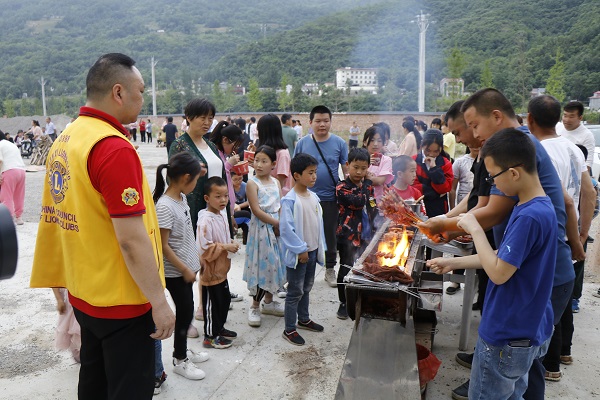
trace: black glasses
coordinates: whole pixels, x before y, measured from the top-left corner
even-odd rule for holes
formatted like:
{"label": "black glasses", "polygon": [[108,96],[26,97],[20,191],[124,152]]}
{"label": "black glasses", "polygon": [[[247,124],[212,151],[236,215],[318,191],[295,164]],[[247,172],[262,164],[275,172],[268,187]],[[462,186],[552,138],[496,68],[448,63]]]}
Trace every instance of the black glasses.
{"label": "black glasses", "polygon": [[508,171],[509,169],[518,167],[524,165],[521,163],[516,165],[515,165],[507,168],[492,176],[491,175],[484,179],[489,184],[494,184],[494,179]]}

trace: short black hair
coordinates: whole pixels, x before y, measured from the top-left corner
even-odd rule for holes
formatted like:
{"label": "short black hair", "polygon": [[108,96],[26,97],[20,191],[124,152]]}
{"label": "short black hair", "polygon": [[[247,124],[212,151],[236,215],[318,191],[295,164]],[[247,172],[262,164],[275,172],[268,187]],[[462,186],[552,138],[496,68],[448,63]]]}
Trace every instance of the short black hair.
{"label": "short black hair", "polygon": [[537,96],[531,99],[528,105],[528,112],[535,122],[538,125],[542,128],[554,128],[560,120],[561,114],[561,104],[557,99],[549,95],[540,95],[542,96]]}
{"label": "short black hair", "polygon": [[266,145],[260,145],[255,151],[255,157],[260,153],[262,153],[268,156],[271,161],[273,162],[277,161],[276,152],[276,151],[273,147]]}
{"label": "short black hair", "polygon": [[563,107],[564,111],[569,112],[576,111],[578,112],[578,116],[582,116],[584,112],[584,107],[582,103],[578,101],[570,101]]}
{"label": "short black hair", "polygon": [[309,120],[312,121],[314,117],[315,114],[328,114],[330,118],[332,117],[332,113],[330,109],[327,107],[323,105],[316,105],[311,111],[309,116]]}
{"label": "short black hair", "polygon": [[484,160],[487,157],[491,157],[496,165],[502,169],[505,169],[521,165],[527,173],[533,174],[537,172],[536,159],[536,151],[535,146],[530,138],[523,132],[514,128],[505,128],[494,134],[491,138],[487,139],[481,150],[480,155]]}
{"label": "short black hair", "polygon": [[461,112],[464,113],[469,108],[474,107],[477,113],[482,116],[489,116],[494,110],[498,110],[510,118],[515,118],[516,115],[510,101],[498,90],[494,88],[485,88],[480,90],[479,90],[466,99],[461,108]]}
{"label": "short black hair", "polygon": [[447,125],[449,119],[453,119],[455,121],[462,119],[464,122],[463,112],[462,114],[461,108],[464,102],[464,100],[459,100],[452,104],[445,114],[445,121]]}
{"label": "short black hair", "polygon": [[167,121],[170,123],[174,122],[173,121],[173,117],[169,116],[168,118],[167,116]]}
{"label": "short black hair", "polygon": [[370,157],[369,153],[366,148],[357,148],[359,147],[351,149],[348,155],[348,163],[350,163],[354,161],[364,161],[368,163],[366,164],[370,164]]}
{"label": "short black hair", "polygon": [[282,124],[286,124],[287,122],[288,121],[292,119],[292,116],[289,114],[286,113],[281,116],[281,122]]}
{"label": "short black hair", "polygon": [[204,185],[204,195],[210,195],[211,191],[212,191],[213,187],[223,187],[223,186],[227,187],[227,183],[222,177],[214,176],[213,176],[206,181]]}
{"label": "short black hair", "polygon": [[393,160],[392,169],[394,176],[395,176],[400,172],[405,172],[410,164],[414,162],[415,163],[417,162],[411,157],[407,155],[402,155],[398,157],[397,157]]}
{"label": "short black hair", "polygon": [[188,122],[192,120],[197,117],[205,116],[209,116],[214,117],[216,112],[214,104],[208,100],[204,98],[195,98],[188,102],[184,110],[184,114]]}
{"label": "short black hair", "polygon": [[430,126],[431,125],[439,125],[441,128],[442,122],[443,121],[439,118],[434,118],[431,122]]}
{"label": "short black hair", "polygon": [[250,117],[251,122],[254,123],[256,122],[256,118],[254,117]]}
{"label": "short black hair", "polygon": [[312,156],[306,153],[297,153],[292,159],[290,163],[290,170],[293,176],[296,172],[301,175],[308,167],[314,166],[318,166],[318,161]]}
{"label": "short black hair", "polygon": [[136,62],[130,57],[121,53],[109,53],[101,56],[92,66],[88,72],[86,79],[86,90],[88,99],[99,100],[108,94],[116,83],[124,83],[127,79],[125,75],[131,72]]}

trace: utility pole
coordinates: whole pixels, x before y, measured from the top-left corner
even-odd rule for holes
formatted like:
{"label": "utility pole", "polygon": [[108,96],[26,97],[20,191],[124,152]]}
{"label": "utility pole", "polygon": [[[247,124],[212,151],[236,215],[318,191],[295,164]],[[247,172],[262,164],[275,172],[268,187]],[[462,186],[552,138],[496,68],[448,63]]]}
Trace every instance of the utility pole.
{"label": "utility pole", "polygon": [[151,61],[151,66],[152,86],[152,92],[153,112],[153,117],[156,117],[157,115],[156,93],[155,78],[155,67],[158,63],[154,61],[154,56],[152,56]]}
{"label": "utility pole", "polygon": [[43,112],[43,116],[46,117],[47,115],[46,107],[45,92],[45,84],[47,83],[42,76],[39,82],[41,84],[42,92],[42,98]]}
{"label": "utility pole", "polygon": [[430,14],[425,14],[421,11],[419,15],[416,16],[416,21],[410,21],[412,22],[416,22],[420,30],[419,49],[419,68],[418,91],[418,112],[425,112],[425,60],[426,36],[426,32],[428,28],[431,21],[429,20]]}

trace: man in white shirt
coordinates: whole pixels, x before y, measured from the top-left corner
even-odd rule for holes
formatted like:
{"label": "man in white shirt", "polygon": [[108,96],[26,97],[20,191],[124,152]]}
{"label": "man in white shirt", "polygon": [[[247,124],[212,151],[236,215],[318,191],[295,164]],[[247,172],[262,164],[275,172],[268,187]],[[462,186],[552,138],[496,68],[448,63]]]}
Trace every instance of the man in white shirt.
{"label": "man in white shirt", "polygon": [[46,121],[45,130],[45,134],[49,136],[52,140],[53,142],[56,138],[56,130],[55,126],[51,120],[51,118],[47,116]]}
{"label": "man in white shirt", "polygon": [[588,151],[586,162],[586,166],[590,172],[593,164],[595,145],[595,140],[593,135],[589,129],[582,123],[583,117],[584,107],[582,103],[578,101],[571,101],[564,106],[563,111],[562,122],[559,122],[556,126],[556,130],[557,134],[566,138],[577,145],[583,145]]}

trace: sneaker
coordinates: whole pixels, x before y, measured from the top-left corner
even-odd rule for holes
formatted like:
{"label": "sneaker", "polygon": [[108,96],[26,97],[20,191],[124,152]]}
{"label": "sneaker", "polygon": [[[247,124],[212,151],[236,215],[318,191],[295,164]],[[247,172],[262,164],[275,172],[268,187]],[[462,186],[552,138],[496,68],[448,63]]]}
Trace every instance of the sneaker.
{"label": "sneaker", "polygon": [[561,355],[560,358],[560,363],[566,365],[572,365],[573,363],[573,357],[570,355]]}
{"label": "sneaker", "polygon": [[600,289],[599,287],[598,291],[592,294],[595,298],[596,297],[600,298]]}
{"label": "sneaker", "polygon": [[159,378],[155,378],[154,387],[154,395],[156,395],[160,394],[162,389],[161,388],[163,384],[167,378],[167,374],[163,371],[161,376]]}
{"label": "sneaker", "polygon": [[284,330],[282,336],[284,338],[289,342],[294,345],[301,346],[305,344],[305,340],[298,334],[296,330],[294,330],[290,332],[288,332]]}
{"label": "sneaker", "polygon": [[311,320],[309,320],[305,322],[298,321],[297,326],[299,328],[316,332],[322,332],[324,331],[324,327],[316,323]]}
{"label": "sneaker", "polygon": [[202,308],[198,308],[195,314],[195,319],[200,321],[204,321],[203,309]]}
{"label": "sneaker", "polygon": [[199,333],[196,327],[192,324],[190,324],[188,329],[187,332],[187,337],[190,338],[197,338],[199,337]]}
{"label": "sneaker", "polygon": [[474,353],[457,353],[455,359],[457,362],[459,364],[470,369],[472,366],[473,359],[474,357]]}
{"label": "sneaker", "polygon": [[446,292],[449,295],[453,295],[462,289],[459,283],[458,286],[455,286],[451,285],[447,287]]}
{"label": "sneaker", "polygon": [[271,303],[263,303],[262,308],[262,313],[265,314],[277,316],[282,317],[284,316],[285,310],[283,304],[280,303],[276,301],[272,301]]}
{"label": "sneaker", "polygon": [[337,287],[337,280],[334,268],[326,268],[326,270],[324,280],[328,283],[330,287]]}
{"label": "sneaker", "polygon": [[286,291],[285,287],[282,287],[277,290],[277,296],[280,298],[286,298],[287,294],[287,289]]}
{"label": "sneaker", "polygon": [[209,358],[209,354],[206,352],[198,352],[194,350],[190,349],[187,349],[186,355],[189,360],[194,363],[201,363],[207,361]]}
{"label": "sneaker", "polygon": [[207,336],[206,335],[203,342],[203,346],[206,348],[224,349],[232,346],[232,341],[228,339],[221,336],[217,336],[213,338],[211,338]]}
{"label": "sneaker", "polygon": [[545,380],[550,381],[556,382],[560,381],[562,376],[562,372],[560,371],[556,372],[546,371],[545,374]]}
{"label": "sneaker", "polygon": [[173,372],[191,380],[200,380],[205,378],[205,373],[200,368],[196,367],[194,363],[187,358],[186,359],[178,363],[176,359],[173,359],[173,366],[174,364]]}
{"label": "sneaker", "polygon": [[226,338],[233,339],[237,338],[237,333],[233,331],[223,328],[220,333],[219,335]]}
{"label": "sneaker", "polygon": [[243,301],[243,299],[241,295],[231,292],[230,291],[231,302],[239,302]]}
{"label": "sneaker", "polygon": [[227,309],[232,310],[233,310],[233,303],[231,302],[230,301],[229,308]]}
{"label": "sneaker", "polygon": [[252,306],[249,310],[248,317],[248,324],[253,327],[259,327],[261,324],[261,312],[259,308],[252,308]]}
{"label": "sneaker", "polygon": [[337,318],[344,320],[348,319],[348,315],[345,303],[341,303],[339,307],[336,316],[337,314]]}
{"label": "sneaker", "polygon": [[467,380],[466,382],[452,391],[452,399],[459,400],[468,400],[469,382],[471,381]]}
{"label": "sneaker", "polygon": [[15,219],[16,225],[24,225],[24,222],[21,217],[18,217]]}
{"label": "sneaker", "polygon": [[579,300],[577,299],[572,299],[572,312],[575,313],[579,313],[580,309],[579,304]]}

